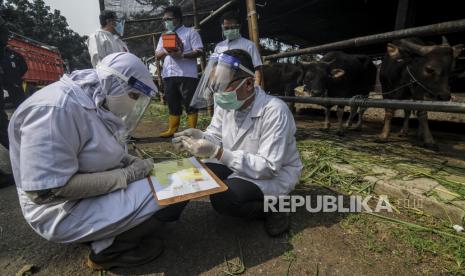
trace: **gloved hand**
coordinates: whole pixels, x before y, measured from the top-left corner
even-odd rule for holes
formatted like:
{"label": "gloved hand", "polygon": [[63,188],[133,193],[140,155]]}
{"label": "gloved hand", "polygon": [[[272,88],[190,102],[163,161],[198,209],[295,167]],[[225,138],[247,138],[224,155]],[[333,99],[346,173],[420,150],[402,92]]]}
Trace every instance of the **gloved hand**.
{"label": "gloved hand", "polygon": [[150,172],[153,168],[154,163],[152,159],[140,159],[135,161],[130,165],[122,169],[123,172],[126,177],[127,183],[129,183],[145,178]]}
{"label": "gloved hand", "polygon": [[182,146],[185,149],[193,155],[200,158],[213,158],[217,155],[220,148],[219,146],[205,139],[195,139],[188,137],[184,136],[180,136],[181,140]]}
{"label": "gloved hand", "polygon": [[126,154],[123,158],[121,162],[123,166],[121,167],[126,167],[132,164],[136,161],[138,160],[142,160],[142,159],[136,156],[130,155],[131,154]]}
{"label": "gloved hand", "polygon": [[[190,137],[184,136],[179,136],[172,139],[172,143],[175,150],[175,151],[179,152],[185,150],[182,143],[182,140]],[[175,134],[176,136],[176,133]]]}
{"label": "gloved hand", "polygon": [[202,139],[204,135],[203,131],[194,128],[190,128],[185,130],[184,131],[178,132],[174,134],[174,137],[186,136],[195,139]]}
{"label": "gloved hand", "polygon": [[174,136],[175,138],[172,139],[173,146],[176,151],[178,151],[185,150],[182,144],[182,137],[186,137],[191,138],[196,140],[198,139],[202,139],[204,134],[201,130],[193,128],[190,128],[183,131],[175,133]]}
{"label": "gloved hand", "polygon": [[64,186],[44,191],[36,191],[28,192],[27,195],[33,202],[40,205],[56,201],[73,200],[92,197],[110,193],[117,190],[126,188],[128,184],[135,181],[146,177],[153,168],[153,161],[149,159],[144,160],[134,156],[128,155],[126,157],[129,165],[122,169],[116,169],[109,171],[90,173],[78,173],[71,177]]}

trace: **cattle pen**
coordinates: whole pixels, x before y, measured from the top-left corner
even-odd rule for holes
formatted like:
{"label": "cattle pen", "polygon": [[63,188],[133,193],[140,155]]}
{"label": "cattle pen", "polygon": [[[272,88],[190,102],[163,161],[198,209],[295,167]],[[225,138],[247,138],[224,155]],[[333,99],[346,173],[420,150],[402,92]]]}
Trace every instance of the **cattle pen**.
{"label": "cattle pen", "polygon": [[[334,50],[343,50],[349,48],[365,46],[374,44],[385,43],[395,40],[409,37],[439,35],[463,31],[465,30],[465,19],[439,23],[426,26],[411,28],[395,31],[344,40],[297,50],[262,57],[266,60],[273,60],[281,58],[326,52]],[[384,108],[407,109],[431,111],[457,113],[465,113],[465,103],[442,102],[426,101],[392,100],[364,99],[354,98],[352,99],[312,97],[290,97],[281,97],[284,101],[296,103],[309,103],[323,105],[333,105],[356,106]]]}

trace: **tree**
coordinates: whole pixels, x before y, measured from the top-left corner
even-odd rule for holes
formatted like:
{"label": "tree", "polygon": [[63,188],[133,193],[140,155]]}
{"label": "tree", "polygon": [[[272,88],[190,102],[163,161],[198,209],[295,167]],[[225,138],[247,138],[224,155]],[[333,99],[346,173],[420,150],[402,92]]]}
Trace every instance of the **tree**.
{"label": "tree", "polygon": [[9,29],[14,32],[49,45],[57,47],[60,51],[64,60],[68,63],[71,70],[87,68],[91,68],[90,59],[85,42],[88,37],[82,36],[70,29],[65,17],[61,15],[59,9],[52,12],[49,6],[46,6],[44,0],[35,0],[31,1],[25,0],[6,0],[0,2],[0,10],[2,10],[4,18],[8,23]]}

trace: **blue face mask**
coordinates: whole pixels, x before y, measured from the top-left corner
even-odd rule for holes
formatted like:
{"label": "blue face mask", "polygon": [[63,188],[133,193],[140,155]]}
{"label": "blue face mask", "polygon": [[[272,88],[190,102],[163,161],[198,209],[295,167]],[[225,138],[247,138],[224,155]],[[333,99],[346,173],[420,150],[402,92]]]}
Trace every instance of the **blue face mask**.
{"label": "blue face mask", "polygon": [[234,90],[225,92],[216,92],[214,95],[214,100],[217,105],[224,109],[229,110],[236,110],[241,108],[244,104],[244,103],[255,95],[253,92],[250,96],[243,100],[238,100],[237,97],[237,90],[244,84],[247,79],[244,79]]}
{"label": "blue face mask", "polygon": [[174,31],[175,28],[173,20],[166,20],[165,22],[164,20],[164,25],[166,30],[171,32]]}
{"label": "blue face mask", "polygon": [[123,36],[124,32],[124,23],[121,21],[119,21],[116,23],[115,30],[118,34],[119,36]]}

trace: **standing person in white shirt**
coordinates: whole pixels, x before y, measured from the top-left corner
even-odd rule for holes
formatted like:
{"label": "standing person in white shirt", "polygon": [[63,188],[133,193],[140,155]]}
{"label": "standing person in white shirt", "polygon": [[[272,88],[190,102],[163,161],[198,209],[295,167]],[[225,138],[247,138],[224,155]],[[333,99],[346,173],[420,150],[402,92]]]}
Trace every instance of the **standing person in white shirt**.
{"label": "standing person in white shirt", "polygon": [[262,62],[260,54],[255,44],[251,41],[241,36],[240,31],[241,26],[241,22],[239,14],[233,11],[229,11],[224,13],[221,20],[222,24],[222,34],[225,39],[216,45],[214,52],[218,54],[222,53],[225,51],[235,49],[240,49],[245,51],[251,56],[254,68],[255,79],[255,83],[260,86],[263,74],[262,69]]}
{"label": "standing person in white shirt", "polygon": [[179,47],[174,51],[163,48],[163,39],[161,36],[156,49],[156,58],[163,61],[163,65],[162,76],[169,109],[169,125],[168,129],[159,135],[164,138],[171,137],[177,130],[180,123],[180,118],[184,107],[188,116],[188,124],[189,128],[196,128],[197,123],[198,111],[190,106],[190,103],[195,91],[198,81],[197,58],[203,54],[203,44],[199,33],[193,28],[189,28],[182,25],[182,13],[180,7],[176,6],[170,6],[164,9],[163,21],[167,32],[175,32],[182,43],[182,47]]}
{"label": "standing person in white shirt", "polygon": [[124,42],[119,38],[123,36],[124,30],[124,21],[118,18],[115,12],[106,10],[101,13],[99,17],[101,28],[89,36],[87,43],[88,49],[91,59],[92,66],[95,68],[98,63],[105,57],[110,54],[118,52],[129,52],[128,48],[125,42]]}

